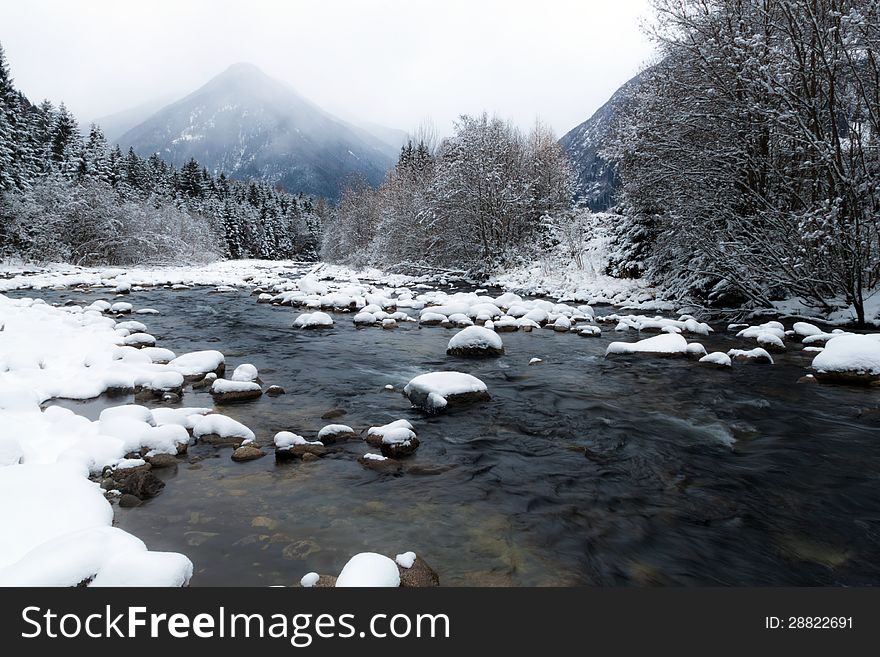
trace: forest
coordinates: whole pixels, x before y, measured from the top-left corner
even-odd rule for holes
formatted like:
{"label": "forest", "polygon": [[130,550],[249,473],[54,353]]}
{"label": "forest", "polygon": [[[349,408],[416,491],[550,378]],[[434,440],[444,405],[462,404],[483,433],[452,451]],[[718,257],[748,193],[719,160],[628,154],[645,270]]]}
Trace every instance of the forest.
{"label": "forest", "polygon": [[79,265],[181,264],[205,262],[221,258],[314,259],[319,239],[321,203],[305,196],[288,194],[260,181],[238,181],[209,173],[193,159],[178,170],[154,154],[147,158],[108,144],[99,125],[92,125],[87,136],[78,134],[77,121],[62,103],[57,108],[47,101],[34,105],[14,86],[11,73],[0,45],[0,256],[17,257],[32,262],[66,262]]}

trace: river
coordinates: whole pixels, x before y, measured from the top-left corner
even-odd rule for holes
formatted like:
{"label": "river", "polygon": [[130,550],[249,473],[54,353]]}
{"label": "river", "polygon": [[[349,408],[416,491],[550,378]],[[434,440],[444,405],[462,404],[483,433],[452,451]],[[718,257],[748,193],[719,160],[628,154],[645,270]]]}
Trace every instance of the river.
{"label": "river", "polygon": [[[245,361],[255,364],[265,385],[280,384],[288,394],[218,409],[249,426],[266,446],[278,430],[290,430],[310,438],[326,423],[345,423],[358,431],[404,417],[414,424],[422,445],[399,475],[363,468],[355,459],[369,448],[358,440],[342,444],[317,462],[276,462],[271,454],[250,463],[233,463],[230,449],[193,444],[177,469],[155,471],[168,484],[160,495],[135,508],[116,508],[115,524],[143,539],[150,549],[183,552],[196,564],[192,585],[293,585],[309,570],[335,575],[354,552],[374,551],[392,556],[412,549],[434,567],[444,585],[875,585],[880,583],[880,417],[878,389],[796,383],[812,358],[793,342],[773,366],[735,363],[731,370],[704,368],[691,359],[603,358],[610,340],[635,340],[635,333],[615,334],[612,323],[598,339],[543,330],[502,334],[507,354],[494,360],[460,360],[444,354],[452,330],[405,323],[395,330],[354,329],[350,314],[334,313],[335,327],[320,332],[292,329],[297,309],[257,304],[247,291],[219,294],[198,288],[180,291],[157,289],[132,293],[131,303],[160,310],[160,316],[137,316],[162,345],[179,353],[202,349],[221,349],[230,368]],[[415,374],[453,368],[476,375],[488,385],[492,400],[432,417],[413,409],[399,391]],[[712,337],[694,336],[710,351],[755,346],[718,326]],[[56,401],[94,419],[102,408],[132,399],[103,397],[86,402]],[[106,298],[106,292],[40,292],[48,301]],[[213,406],[209,393],[186,389],[183,405]],[[334,410],[345,414],[330,421],[321,417]]]}

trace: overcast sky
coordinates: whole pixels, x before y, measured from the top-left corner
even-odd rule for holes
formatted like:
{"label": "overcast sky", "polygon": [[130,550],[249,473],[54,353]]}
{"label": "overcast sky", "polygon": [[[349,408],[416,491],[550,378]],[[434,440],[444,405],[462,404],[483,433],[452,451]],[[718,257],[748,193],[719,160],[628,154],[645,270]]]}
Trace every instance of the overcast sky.
{"label": "overcast sky", "polygon": [[0,0],[0,37],[17,84],[32,100],[64,100],[80,120],[89,120],[161,98],[172,100],[187,94],[236,61],[248,61],[294,86],[299,92],[335,114],[410,131],[428,117],[445,134],[458,114],[488,110],[527,128],[538,115],[560,135],[585,119],[652,57],[652,49],[639,26],[650,14],[648,0],[152,0],[141,2],[114,0]]}

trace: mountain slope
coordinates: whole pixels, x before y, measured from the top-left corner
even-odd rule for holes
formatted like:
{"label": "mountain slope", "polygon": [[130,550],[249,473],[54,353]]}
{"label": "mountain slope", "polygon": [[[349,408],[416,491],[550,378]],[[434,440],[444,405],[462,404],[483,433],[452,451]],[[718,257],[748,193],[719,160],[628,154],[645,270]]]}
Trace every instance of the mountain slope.
{"label": "mountain slope", "polygon": [[120,137],[119,142],[124,149],[131,145],[138,154],[145,156],[158,152],[162,157],[178,166],[193,158],[214,173],[224,172],[234,178],[260,180],[279,185],[288,191],[337,198],[345,180],[359,176],[376,186],[396,158],[397,151],[366,131],[329,114],[284,83],[271,78],[251,64],[236,64],[184,98],[164,108]]}
{"label": "mountain slope", "polygon": [[559,142],[568,157],[576,176],[576,194],[594,211],[606,211],[614,205],[618,179],[613,165],[605,161],[599,154],[606,144],[617,111],[622,107],[630,93],[636,88],[645,73],[640,73],[620,87],[603,106],[598,109],[591,117],[565,134]]}
{"label": "mountain slope", "polygon": [[144,121],[171,102],[172,98],[167,97],[160,100],[152,100],[124,110],[97,118],[79,125],[80,133],[88,135],[90,124],[94,123],[99,125],[104,133],[108,143],[115,144],[121,136],[134,127]]}

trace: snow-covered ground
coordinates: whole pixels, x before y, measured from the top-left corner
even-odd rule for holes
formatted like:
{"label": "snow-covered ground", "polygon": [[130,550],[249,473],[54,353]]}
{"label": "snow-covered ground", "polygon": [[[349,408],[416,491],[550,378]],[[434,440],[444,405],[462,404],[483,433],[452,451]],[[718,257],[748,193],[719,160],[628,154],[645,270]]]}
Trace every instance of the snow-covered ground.
{"label": "snow-covered ground", "polygon": [[[6,501],[0,510],[0,584],[74,586],[82,582],[108,586],[150,582],[156,585],[184,585],[192,575],[192,564],[184,555],[151,553],[139,539],[111,527],[113,511],[100,486],[88,478],[107,468],[134,467],[144,462],[125,459],[127,453],[145,448],[152,454],[175,453],[190,440],[186,428],[176,423],[162,423],[145,407],[123,406],[105,410],[96,422],[54,405],[41,410],[41,404],[55,397],[87,399],[111,389],[175,389],[183,385],[183,376],[174,365],[157,363],[145,351],[124,345],[129,329],[117,329],[115,320],[95,308],[69,307],[57,308],[32,299],[12,300],[0,294],[0,452],[0,497]],[[197,415],[205,409],[192,409]]]}
{"label": "snow-covered ground", "polygon": [[608,228],[609,222],[614,220],[614,215],[598,213],[591,216],[596,222],[590,238],[578,246],[580,253],[579,261],[571,257],[569,245],[560,244],[541,259],[492,276],[488,283],[525,295],[534,296],[549,296],[560,300],[592,304],[603,303],[649,310],[670,310],[674,306],[658,298],[656,290],[641,280],[613,278],[605,273],[609,257],[610,232]]}

